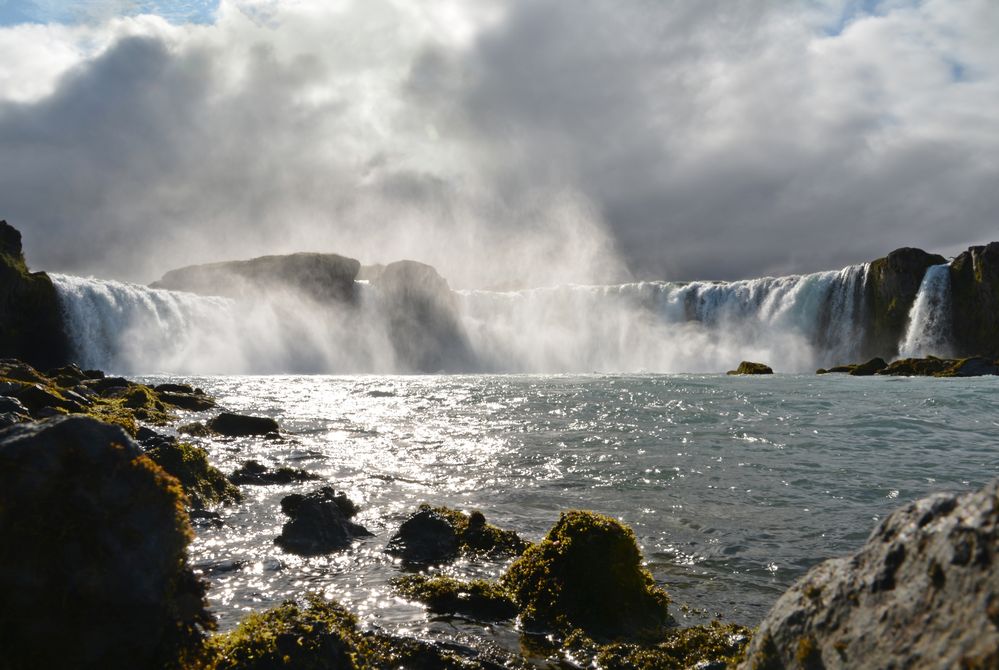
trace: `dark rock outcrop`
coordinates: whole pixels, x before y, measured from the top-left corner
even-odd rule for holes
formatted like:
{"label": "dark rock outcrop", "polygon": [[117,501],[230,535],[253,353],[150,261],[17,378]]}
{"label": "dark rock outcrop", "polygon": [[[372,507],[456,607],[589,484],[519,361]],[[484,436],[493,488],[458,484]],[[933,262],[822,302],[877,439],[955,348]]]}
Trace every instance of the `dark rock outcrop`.
{"label": "dark rock outcrop", "polygon": [[306,481],[321,480],[320,476],[301,469],[290,468],[282,466],[275,469],[271,469],[256,460],[251,460],[245,462],[228,477],[233,484],[244,485],[280,485]]}
{"label": "dark rock outcrop", "polygon": [[205,394],[189,393],[161,390],[157,387],[158,396],[162,402],[175,407],[191,411],[203,411],[216,407],[215,401]]}
{"label": "dark rock outcrop", "polygon": [[334,254],[306,253],[265,256],[243,261],[232,261],[190,266],[167,272],[159,281],[152,283],[151,287],[238,298],[253,298],[262,289],[291,289],[320,302],[336,301],[352,302],[354,298],[354,281],[360,269],[359,261]]}
{"label": "dark rock outcrop", "polygon": [[389,541],[385,551],[401,558],[406,563],[417,565],[446,563],[461,555],[513,556],[522,554],[529,545],[514,532],[502,529],[488,523],[481,512],[475,511],[468,515],[460,511],[444,507],[433,508],[422,504],[418,511],[406,520]]}
{"label": "dark rock outcrop", "polygon": [[400,366],[414,372],[465,371],[473,368],[474,359],[457,312],[456,300],[445,279],[430,265],[408,260],[391,263],[371,282],[376,291],[387,322],[389,337],[397,356]]}
{"label": "dark rock outcrop", "polygon": [[963,495],[938,494],[915,502],[886,517],[855,556],[824,561],[798,580],[777,602],[758,629],[742,668],[774,670],[786,668],[999,668],[999,479],[976,492]]}
{"label": "dark rock outcrop", "polygon": [[999,362],[979,357],[975,357],[964,359],[946,359],[929,356],[925,358],[909,358],[896,360],[883,369],[877,372],[878,375],[897,376],[967,377],[999,375]]}
{"label": "dark rock outcrop", "polygon": [[773,369],[765,364],[747,361],[742,361],[736,370],[732,370],[727,372],[728,375],[766,375],[773,374]]}
{"label": "dark rock outcrop", "polygon": [[961,356],[984,356],[994,359],[999,358],[999,242],[993,242],[985,246],[972,247],[956,257],[950,265],[953,344],[955,353]]}
{"label": "dark rock outcrop", "polygon": [[818,369],[815,374],[844,373],[854,376],[870,376],[874,375],[888,367],[888,363],[880,357],[876,357],[869,360],[864,363],[841,365],[826,369]]}
{"label": "dark rock outcrop", "polygon": [[179,661],[196,653],[213,621],[206,608],[205,588],[187,565],[186,549],[191,533],[179,484],[141,453],[137,445],[119,428],[75,415],[13,426],[0,432],[0,610],[0,665],[7,668],[93,668],[176,667]]}
{"label": "dark rock outcrop", "polygon": [[64,327],[58,295],[50,278],[43,272],[29,273],[23,254],[20,233],[5,221],[0,221],[0,357],[15,357],[43,369],[64,365],[70,359],[71,347]]}
{"label": "dark rock outcrop", "polygon": [[905,247],[894,250],[886,256],[870,263],[865,289],[866,293],[865,340],[862,348],[865,356],[878,356],[892,358],[898,354],[898,344],[905,332],[909,314],[927,269],[932,266],[946,263],[946,259],[939,255],[931,254],[919,249]]}
{"label": "dark rock outcrop", "polygon": [[265,435],[269,433],[275,433],[279,431],[279,425],[275,420],[267,417],[258,417],[224,412],[207,422],[207,428],[219,434],[231,437],[238,437],[260,435]]}
{"label": "dark rock outcrop", "polygon": [[459,546],[457,533],[445,515],[435,510],[425,509],[418,512],[403,523],[398,531],[390,540],[385,551],[398,556],[408,563],[419,564],[436,564],[450,561],[458,556]]}
{"label": "dark rock outcrop", "polygon": [[342,493],[336,493],[333,488],[327,486],[307,495],[292,494],[281,500],[281,509],[291,519],[283,525],[282,534],[274,541],[284,550],[298,555],[313,556],[349,548],[355,538],[372,535],[364,527],[350,521],[358,512],[357,507]]}

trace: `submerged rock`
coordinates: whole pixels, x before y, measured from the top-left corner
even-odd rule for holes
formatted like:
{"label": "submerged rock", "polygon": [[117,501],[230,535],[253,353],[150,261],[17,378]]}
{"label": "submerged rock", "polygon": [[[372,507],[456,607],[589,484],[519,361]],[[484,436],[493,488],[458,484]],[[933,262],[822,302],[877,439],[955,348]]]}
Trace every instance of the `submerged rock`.
{"label": "submerged rock", "polygon": [[214,626],[204,597],[205,588],[188,567],[186,550],[191,534],[179,484],[145,456],[122,429],[79,415],[23,424],[0,431],[0,648],[3,652],[0,665],[11,668],[99,668],[174,667],[200,650],[205,630]]}
{"label": "submerged rock", "polygon": [[496,670],[526,668],[524,664],[501,652],[477,650],[454,643],[438,644],[376,632],[360,632],[357,627],[357,618],[340,605],[314,594],[307,596],[305,606],[290,601],[261,613],[250,614],[231,632],[211,639],[214,670],[273,670],[277,668],[306,668],[312,670],[382,670],[388,668],[404,668],[408,670]]}
{"label": "submerged rock", "polygon": [[773,369],[764,364],[747,361],[742,361],[736,370],[728,371],[727,375],[766,375],[773,374]]}
{"label": "submerged rock", "polygon": [[472,555],[509,556],[521,555],[528,545],[515,532],[504,530],[487,523],[483,514],[477,510],[468,515],[460,511],[444,507],[433,508],[428,505],[421,505],[420,509],[403,523],[387,544],[386,551],[411,564],[438,564],[453,560],[460,554]]}
{"label": "submerged rock", "polygon": [[161,401],[169,405],[182,409],[193,411],[202,411],[214,408],[216,404],[214,400],[206,395],[200,394],[170,391],[162,391],[158,390],[157,393]]}
{"label": "submerged rock", "polygon": [[281,535],[274,542],[287,552],[305,556],[315,556],[349,548],[355,538],[372,535],[364,527],[350,521],[358,512],[357,506],[342,493],[336,493],[332,487],[327,486],[307,495],[292,494],[281,500],[281,511],[291,519],[284,524]]}
{"label": "submerged rock", "polygon": [[593,638],[605,640],[653,638],[661,636],[672,622],[668,610],[669,598],[642,565],[642,556],[632,531],[612,518],[591,512],[574,510],[564,513],[542,541],[530,547],[509,568],[501,580],[519,606],[521,621],[529,630],[548,631],[564,635],[577,628]]}
{"label": "submerged rock", "polygon": [[518,609],[516,604],[509,595],[500,585],[482,580],[463,582],[447,576],[428,577],[423,575],[408,575],[392,580],[393,587],[403,596],[426,604],[429,610],[436,613],[465,615],[484,621],[490,621],[510,619],[516,616]]}
{"label": "submerged rock", "polygon": [[243,415],[225,412],[210,420],[207,424],[207,429],[226,436],[235,437],[263,435],[270,433],[275,433],[279,431],[279,426],[275,420],[267,417],[262,417]]}
{"label": "submerged rock", "polygon": [[252,460],[245,462],[228,477],[233,484],[244,485],[278,485],[306,481],[322,480],[320,476],[298,468],[280,467],[272,470],[258,461]]}
{"label": "submerged rock", "polygon": [[979,491],[962,495],[939,494],[919,500],[891,514],[874,531],[866,543],[854,556],[826,561],[809,571],[779,599],[758,629],[742,668],[896,668],[919,667],[946,668],[999,668],[999,490],[999,479]]}

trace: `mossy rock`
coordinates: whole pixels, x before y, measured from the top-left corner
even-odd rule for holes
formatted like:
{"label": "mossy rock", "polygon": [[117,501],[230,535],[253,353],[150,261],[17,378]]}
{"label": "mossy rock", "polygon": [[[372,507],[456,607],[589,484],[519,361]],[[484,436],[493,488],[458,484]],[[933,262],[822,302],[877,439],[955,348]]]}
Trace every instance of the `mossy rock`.
{"label": "mossy rock", "polygon": [[495,662],[490,659],[481,659],[475,650],[459,648],[455,645],[439,646],[417,640],[358,630],[356,618],[339,604],[326,600],[319,594],[309,594],[303,606],[291,601],[261,613],[250,614],[232,632],[214,637],[209,645],[213,657],[208,670],[382,670],[390,668],[404,668],[408,670],[479,670],[524,667],[511,657]]}
{"label": "mossy rock", "polygon": [[321,476],[302,469],[292,468],[285,466],[272,469],[256,460],[250,460],[245,462],[228,477],[233,484],[242,485],[281,485],[299,482],[322,480]]}
{"label": "mossy rock", "polygon": [[642,556],[632,531],[612,518],[591,512],[574,510],[564,513],[542,541],[530,547],[509,568],[502,579],[502,584],[511,594],[520,609],[521,620],[528,629],[566,634],[577,628],[598,640],[639,639],[660,636],[672,620],[668,612],[669,598],[642,565]]}
{"label": "mossy rock", "polygon": [[742,361],[736,370],[728,371],[727,375],[768,375],[773,374],[772,368],[764,364],[748,361]]}
{"label": "mossy rock", "polygon": [[930,356],[925,358],[907,358],[894,361],[876,374],[888,376],[933,376],[938,373],[944,372],[953,366],[957,361]]}
{"label": "mossy rock", "polygon": [[12,427],[0,432],[0,590],[0,666],[7,668],[172,668],[187,665],[201,653],[205,631],[214,626],[204,596],[206,590],[187,565],[186,547],[192,536],[179,483],[148,458],[121,429],[81,416],[68,416]]}
{"label": "mossy rock", "polygon": [[618,643],[600,645],[580,634],[570,636],[568,645],[574,657],[592,659],[590,666],[610,670],[673,670],[677,668],[734,668],[742,660],[753,632],[742,626],[714,621],[707,625],[670,629],[661,641],[649,644]]}
{"label": "mossy rock", "polygon": [[501,585],[483,580],[475,580],[467,582],[444,576],[407,575],[393,580],[392,585],[399,594],[405,597],[425,604],[429,610],[436,613],[465,615],[481,620],[499,620],[510,619],[516,616],[518,609],[516,604]]}
{"label": "mossy rock", "polygon": [[313,594],[307,598],[307,607],[302,608],[291,600],[261,613],[253,613],[244,618],[233,632],[211,638],[210,647],[215,656],[213,670],[276,670],[281,669],[324,670],[343,670],[357,667],[353,660],[353,639],[356,635],[356,618],[340,605]]}
{"label": "mossy rock", "polygon": [[204,449],[175,440],[165,440],[147,451],[146,455],[179,481],[192,507],[198,509],[242,501],[242,493],[227,479],[223,473],[209,463],[207,453]]}
{"label": "mossy rock", "polygon": [[434,507],[424,504],[419,507],[417,512],[404,522],[388,543],[387,552],[399,556],[409,564],[437,564],[451,561],[459,555],[496,557],[521,555],[528,545],[515,532],[504,530],[486,522],[484,515],[477,510],[469,514],[447,507]]}

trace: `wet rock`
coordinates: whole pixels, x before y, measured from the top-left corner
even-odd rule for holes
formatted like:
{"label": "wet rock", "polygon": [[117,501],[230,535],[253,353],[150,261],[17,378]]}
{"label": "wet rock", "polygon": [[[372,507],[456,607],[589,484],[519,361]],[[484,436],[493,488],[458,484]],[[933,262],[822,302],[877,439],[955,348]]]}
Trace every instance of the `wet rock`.
{"label": "wet rock", "polygon": [[372,535],[364,527],[350,521],[358,512],[357,507],[342,493],[336,493],[332,487],[327,486],[307,495],[292,494],[281,500],[281,511],[291,518],[283,526],[281,535],[274,542],[287,552],[305,556],[315,556],[349,548],[355,538]]}
{"label": "wet rock", "polygon": [[186,549],[191,533],[178,484],[143,454],[123,430],[82,416],[69,416],[16,426],[0,431],[0,610],[0,665],[11,668],[98,668],[173,667],[200,648],[205,630],[213,625],[204,596],[205,588],[188,567]]}
{"label": "wet rock", "polygon": [[980,357],[973,357],[956,361],[945,370],[935,375],[941,377],[966,377],[989,376],[999,375],[999,360],[995,361]]}
{"label": "wet rock", "polygon": [[43,408],[58,409],[70,412],[82,412],[86,409],[84,404],[68,399],[53,389],[39,384],[26,384],[13,394],[34,416]]}
{"label": "wet rock", "polygon": [[109,392],[116,392],[120,389],[131,387],[133,382],[121,377],[102,377],[100,378],[86,380],[82,383],[103,396],[109,394]]}
{"label": "wet rock", "polygon": [[240,485],[277,485],[314,480],[322,480],[320,476],[301,469],[282,467],[272,470],[258,461],[251,460],[244,463],[228,477],[231,482]]}
{"label": "wet rock", "polygon": [[762,375],[773,374],[773,369],[764,364],[747,361],[742,361],[736,370],[726,372],[729,375]]}
{"label": "wet rock", "polygon": [[864,546],[853,556],[826,561],[809,571],[779,599],[758,629],[742,668],[887,668],[922,667],[945,668],[999,668],[999,479],[978,491],[962,495],[939,494],[920,500],[892,513],[874,531]]}
{"label": "wet rock", "polygon": [[163,402],[169,405],[191,411],[203,411],[214,408],[217,405],[213,399],[203,394],[187,393],[167,391],[157,391],[159,399]]}
{"label": "wet rock", "polygon": [[459,555],[486,555],[495,557],[520,555],[529,545],[514,532],[502,529],[486,522],[484,515],[477,510],[468,515],[452,508],[421,505],[418,511],[403,523],[397,533],[390,539],[386,551],[411,564],[437,564],[451,561]]}
{"label": "wet rock", "polygon": [[526,629],[563,635],[577,629],[597,640],[637,639],[661,637],[672,620],[668,612],[669,597],[655,583],[651,575],[642,565],[642,556],[632,531],[612,518],[590,512],[575,510],[564,513],[542,541],[529,547],[520,558],[513,562],[501,580],[519,607],[521,620]]}
{"label": "wet rock", "polygon": [[393,580],[392,585],[400,595],[425,604],[431,612],[464,615],[483,621],[493,621],[511,619],[517,615],[517,605],[500,585],[482,580],[464,582],[445,576],[429,577],[422,575],[408,575]]}
{"label": "wet rock", "polygon": [[0,413],[12,413],[26,415],[30,412],[17,398],[5,396],[0,396]]}
{"label": "wet rock", "polygon": [[224,504],[236,503],[242,500],[242,494],[222,473],[209,462],[207,452],[203,449],[167,436],[149,437],[141,441],[144,447],[148,445],[146,455],[179,481],[187,497],[191,508],[197,510]]}
{"label": "wet rock", "polygon": [[87,378],[84,372],[74,363],[69,365],[47,371],[46,376],[58,385],[62,387],[72,387],[79,384]]}
{"label": "wet rock", "polygon": [[235,437],[261,435],[279,432],[279,427],[276,421],[270,418],[227,413],[223,413],[207,422],[207,428],[215,432],[226,436]]}
{"label": "wet rock", "polygon": [[886,368],[888,365],[886,361],[879,357],[875,357],[864,363],[853,366],[849,373],[851,376],[871,376]]}
{"label": "wet rock", "polygon": [[435,510],[423,509],[405,521],[397,532],[390,540],[386,548],[386,552],[400,557],[406,562],[416,564],[437,564],[447,562],[457,558],[459,551],[458,534],[446,516]]}
{"label": "wet rock", "polygon": [[164,392],[171,393],[194,394],[196,390],[191,386],[186,384],[168,383],[163,383],[153,387],[159,394]]}
{"label": "wet rock", "polygon": [[908,358],[895,360],[876,374],[890,376],[932,376],[945,371],[953,365],[956,361],[929,356],[925,358]]}
{"label": "wet rock", "polygon": [[214,434],[212,430],[207,427],[203,422],[193,422],[192,423],[184,424],[177,427],[177,433],[188,435],[195,437],[208,437]]}

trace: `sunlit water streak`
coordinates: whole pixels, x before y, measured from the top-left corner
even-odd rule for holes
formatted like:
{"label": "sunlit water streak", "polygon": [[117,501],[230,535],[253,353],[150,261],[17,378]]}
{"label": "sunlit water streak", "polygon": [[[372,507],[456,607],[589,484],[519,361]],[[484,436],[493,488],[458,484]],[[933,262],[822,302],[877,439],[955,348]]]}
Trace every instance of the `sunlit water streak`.
{"label": "sunlit water streak", "polygon": [[[211,584],[210,600],[224,630],[245,614],[318,588],[345,602],[368,623],[427,636],[483,632],[483,626],[460,619],[430,618],[420,607],[394,598],[387,585],[402,569],[382,552],[393,530],[421,501],[483,511],[489,520],[537,541],[566,508],[588,508],[615,516],[634,528],[652,572],[679,602],[703,610],[687,620],[723,615],[726,620],[754,625],[791,582],[816,562],[857,549],[880,518],[906,502],[935,491],[971,489],[999,474],[998,379],[923,379],[784,376],[749,378],[714,376],[511,376],[195,377],[182,379],[207,389],[226,408],[278,418],[287,439],[198,440],[226,473],[249,458],[316,471],[363,506],[359,520],[376,534],[347,552],[304,560],[284,553],[272,543],[284,521],[278,503],[288,492],[312,490],[318,483],[273,487],[243,487],[248,500],[223,511],[224,528],[200,528],[190,553]],[[498,576],[505,562],[465,560],[445,570],[460,576]],[[514,649],[518,642],[511,623],[490,626],[486,634]]]}

